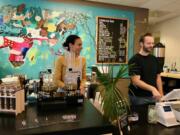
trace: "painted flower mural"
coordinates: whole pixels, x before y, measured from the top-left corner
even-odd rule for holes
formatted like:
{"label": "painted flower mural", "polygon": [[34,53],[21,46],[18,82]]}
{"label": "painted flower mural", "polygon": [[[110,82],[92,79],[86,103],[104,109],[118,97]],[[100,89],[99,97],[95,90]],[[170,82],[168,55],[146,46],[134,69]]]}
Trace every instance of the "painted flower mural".
{"label": "painted flower mural", "polygon": [[[65,11],[61,12],[55,11],[48,9],[42,9],[39,7],[28,7],[27,8],[25,4],[21,4],[16,6],[10,5],[5,5],[0,8],[0,49],[8,47],[9,49],[9,60],[14,67],[19,67],[23,65],[26,61],[25,60],[27,54],[32,47],[33,49],[33,45],[42,45],[43,43],[47,45],[50,52],[54,52],[59,51],[60,46],[56,47],[58,42],[62,43],[65,36],[72,33],[74,34],[78,34],[78,30],[77,25],[82,25],[82,27],[87,27],[87,25],[85,26],[86,21],[89,19],[87,15],[82,13],[70,12]],[[36,57],[31,55],[30,62]],[[61,54],[59,53],[48,53],[54,55]],[[94,40],[94,37],[91,38]],[[33,53],[36,54],[38,53]]]}
{"label": "painted flower mural", "polygon": [[[50,68],[53,69],[56,58],[63,53],[63,49],[62,44],[68,35],[73,34],[80,36],[83,42],[83,49],[81,53],[82,56],[86,57],[87,67],[87,73],[91,72],[90,66],[96,64],[96,57],[91,57],[96,55],[96,36],[97,16],[106,16],[118,18],[128,18],[130,21],[129,29],[128,56],[131,56],[133,49],[133,45],[134,15],[133,13],[110,8],[106,8],[80,4],[71,3],[67,2],[58,2],[46,0],[36,0],[32,1],[28,0],[20,0],[16,1],[8,0],[0,0],[0,78],[4,77],[7,75],[22,74],[26,74],[28,78],[39,78],[39,72]],[[123,40],[119,38],[119,43]]]}

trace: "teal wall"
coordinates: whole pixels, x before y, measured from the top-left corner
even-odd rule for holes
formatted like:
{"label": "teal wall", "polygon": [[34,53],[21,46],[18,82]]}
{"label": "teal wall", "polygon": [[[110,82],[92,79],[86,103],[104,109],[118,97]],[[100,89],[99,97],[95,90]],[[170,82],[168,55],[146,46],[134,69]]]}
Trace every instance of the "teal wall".
{"label": "teal wall", "polygon": [[[13,74],[27,74],[28,78],[38,78],[39,72],[48,68],[53,68],[55,59],[58,57],[58,50],[62,48],[62,44],[67,36],[70,34],[77,34],[82,38],[83,42],[83,49],[81,55],[86,57],[87,61],[87,67],[96,64],[96,53],[95,49],[96,37],[96,16],[105,16],[119,18],[128,18],[129,22],[128,37],[128,59],[133,55],[134,33],[134,13],[132,12],[124,11],[110,8],[106,8],[94,6],[78,5],[74,4],[60,3],[51,2],[43,0],[36,0],[32,1],[28,0],[19,0],[15,1],[9,0],[0,0],[0,8],[9,4],[15,7],[23,3],[26,5],[26,9],[30,9],[32,7],[41,9],[41,11],[48,8],[50,13],[57,16],[49,20],[48,23],[54,24],[60,19],[64,17],[67,24],[70,23],[76,24],[75,29],[67,30],[64,35],[61,35],[57,32],[50,32],[47,34],[55,34],[58,39],[58,43],[53,46],[49,46],[46,41],[39,45],[35,40],[32,46],[29,50],[26,55],[24,59],[24,64],[18,67],[14,67],[8,59],[9,57],[9,53],[10,49],[8,47],[4,48],[0,48],[0,79],[6,75]],[[114,68],[116,73],[120,65],[115,65]],[[4,13],[0,9],[0,14],[2,17]],[[87,71],[90,72],[90,68],[87,68]],[[5,36],[7,35],[0,34],[0,36]],[[28,27],[34,27],[33,26]]]}

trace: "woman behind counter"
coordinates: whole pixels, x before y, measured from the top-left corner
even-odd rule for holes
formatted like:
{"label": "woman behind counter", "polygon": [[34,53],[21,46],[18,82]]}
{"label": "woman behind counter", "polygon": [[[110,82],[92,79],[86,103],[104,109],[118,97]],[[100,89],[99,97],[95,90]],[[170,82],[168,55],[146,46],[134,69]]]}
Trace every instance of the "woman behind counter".
{"label": "woman behind counter", "polygon": [[78,88],[77,87],[77,78],[80,77],[81,81],[80,86],[80,90],[81,94],[84,94],[84,88],[86,80],[86,60],[85,58],[80,56],[80,53],[82,49],[82,41],[80,37],[76,35],[70,35],[65,39],[67,40],[63,43],[63,47],[67,50],[63,56],[59,56],[56,62],[55,67],[54,75],[53,79],[56,86],[63,89],[67,89],[69,83],[73,84],[74,89]]}

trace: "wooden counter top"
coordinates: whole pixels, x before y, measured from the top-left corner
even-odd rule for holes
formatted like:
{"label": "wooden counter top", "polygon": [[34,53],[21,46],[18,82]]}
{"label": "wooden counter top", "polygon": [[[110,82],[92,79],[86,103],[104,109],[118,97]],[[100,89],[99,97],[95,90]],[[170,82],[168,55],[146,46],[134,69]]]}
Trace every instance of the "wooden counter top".
{"label": "wooden counter top", "polygon": [[180,79],[180,72],[166,72],[168,73],[162,72],[161,75],[162,77],[166,77],[171,78]]}

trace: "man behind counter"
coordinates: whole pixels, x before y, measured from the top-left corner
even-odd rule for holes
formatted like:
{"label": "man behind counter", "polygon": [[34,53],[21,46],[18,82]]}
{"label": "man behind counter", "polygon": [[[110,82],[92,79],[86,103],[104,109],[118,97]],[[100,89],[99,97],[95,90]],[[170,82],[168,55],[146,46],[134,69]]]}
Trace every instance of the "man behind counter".
{"label": "man behind counter", "polygon": [[129,64],[129,75],[131,79],[131,82],[129,88],[130,88],[129,95],[130,100],[133,106],[134,105],[140,105],[144,104],[153,103],[156,101],[160,100],[160,99],[163,95],[162,81],[161,78],[160,74],[161,72],[158,61],[155,56],[154,56],[150,54],[153,49],[154,44],[154,40],[153,36],[149,33],[144,34],[146,35],[141,36],[139,41],[140,49],[139,53],[135,54],[129,61],[128,66]]}

